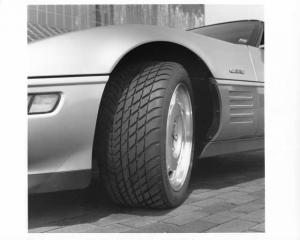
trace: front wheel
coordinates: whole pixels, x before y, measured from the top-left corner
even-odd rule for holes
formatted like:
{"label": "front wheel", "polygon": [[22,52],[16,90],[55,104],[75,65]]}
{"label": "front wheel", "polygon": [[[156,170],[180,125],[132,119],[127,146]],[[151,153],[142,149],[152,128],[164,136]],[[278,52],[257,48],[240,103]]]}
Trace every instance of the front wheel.
{"label": "front wheel", "polygon": [[192,167],[193,155],[193,100],[190,80],[186,71],[180,64],[172,62],[159,62],[157,63],[148,63],[124,67],[112,75],[105,89],[100,109],[100,118],[97,129],[98,143],[98,160],[102,179],[110,196],[116,203],[129,206],[159,208],[166,208],[178,206],[185,200]]}

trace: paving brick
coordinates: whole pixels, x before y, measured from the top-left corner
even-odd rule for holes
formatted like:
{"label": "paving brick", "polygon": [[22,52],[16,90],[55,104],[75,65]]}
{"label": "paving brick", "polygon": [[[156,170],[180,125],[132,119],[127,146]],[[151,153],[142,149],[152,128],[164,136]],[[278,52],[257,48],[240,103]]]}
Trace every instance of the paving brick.
{"label": "paving brick", "polygon": [[92,231],[92,230],[97,228],[97,227],[93,225],[88,223],[83,223],[85,224],[80,224],[74,225],[58,228],[54,230],[48,231],[51,233],[80,233],[88,231]]}
{"label": "paving brick", "polygon": [[250,185],[252,186],[247,186],[243,188],[240,188],[240,191],[251,193],[257,192],[263,190],[264,188],[264,186],[258,185]]}
{"label": "paving brick", "polygon": [[257,198],[247,195],[240,195],[242,196],[237,196],[230,198],[226,198],[226,202],[227,202],[239,205],[242,204],[250,202],[255,200]]}
{"label": "paving brick", "polygon": [[[124,209],[119,211],[119,213],[120,213],[137,216],[151,216],[149,217],[156,216],[161,216],[169,214],[174,210],[178,209],[165,209],[167,210],[161,209],[152,209],[134,208],[130,208],[128,209]],[[182,207],[183,205],[179,206]]]}
{"label": "paving brick", "polygon": [[256,232],[265,232],[265,223],[260,223],[262,224],[259,224],[251,228],[250,230]]}
{"label": "paving brick", "polygon": [[113,224],[118,223],[124,222],[135,217],[134,215],[124,214],[112,214],[108,216],[100,219],[97,221],[93,222],[93,225],[100,226],[105,226]]}
{"label": "paving brick", "polygon": [[192,196],[200,200],[205,199],[216,196],[217,195],[221,193],[213,191],[207,191],[209,192],[205,192],[197,194],[192,194]]}
{"label": "paving brick", "polygon": [[127,232],[132,233],[166,233],[175,232],[179,232],[179,227],[175,225],[163,223],[153,223],[140,228],[127,231]]}
{"label": "paving brick", "polygon": [[228,187],[221,188],[217,190],[214,191],[220,193],[232,192],[230,191],[240,190],[240,187],[232,186]]}
{"label": "paving brick", "polygon": [[248,221],[237,219],[235,220],[233,220],[209,229],[207,232],[239,232],[246,231],[250,228],[254,226],[256,223]]}
{"label": "paving brick", "polygon": [[183,214],[196,211],[200,209],[199,207],[191,205],[183,204],[185,205],[182,205],[168,212],[166,215],[170,216],[174,216]]}
{"label": "paving brick", "polygon": [[235,187],[239,187],[240,189],[248,187],[254,185],[250,182],[242,182],[244,183],[235,184]]}
{"label": "paving brick", "polygon": [[165,219],[170,218],[170,215],[162,215],[160,216],[136,216],[136,217],[129,220],[125,221],[121,223],[120,224],[131,227],[136,228],[142,227]]}
{"label": "paving brick", "polygon": [[249,203],[242,205],[237,206],[239,207],[232,208],[232,211],[236,211],[246,213],[248,213],[256,211],[256,210],[264,208],[264,204],[249,202],[251,203]]}
{"label": "paving brick", "polygon": [[206,188],[204,189],[194,189],[191,194],[191,195],[194,194],[198,194],[206,192],[211,191],[211,189]]}
{"label": "paving brick", "polygon": [[257,198],[264,198],[265,197],[265,193],[264,190],[259,190],[261,191],[257,191],[250,193],[249,194],[249,195]]}
{"label": "paving brick", "polygon": [[67,217],[54,223],[57,226],[62,226],[77,225],[85,223],[91,223],[103,218],[107,217],[107,214],[105,214],[105,211],[100,213],[97,211],[92,212],[90,211],[86,211],[85,214],[79,215],[81,216],[71,217]]}
{"label": "paving brick", "polygon": [[235,186],[238,187],[243,188],[255,185],[260,185],[264,183],[264,179],[261,180],[263,181],[258,181],[254,180],[241,183],[236,184]]}
{"label": "paving brick", "polygon": [[210,215],[209,214],[200,210],[199,211],[195,211],[193,212],[187,213],[173,217],[163,220],[164,223],[168,223],[178,225],[184,225],[188,223],[192,222],[208,215]]}
{"label": "paving brick", "polygon": [[254,212],[252,212],[246,215],[240,217],[241,219],[251,221],[259,222],[263,222],[265,217],[265,213],[264,209],[259,209],[261,210],[258,210]]}
{"label": "paving brick", "polygon": [[85,208],[79,207],[75,209],[66,207],[65,208],[54,206],[53,205],[53,209],[46,209],[50,211],[46,213],[45,214],[44,210],[40,212],[42,212],[40,216],[31,216],[28,218],[33,218],[33,220],[29,221],[29,228],[36,228],[51,224],[59,221],[63,221],[65,219],[79,217],[86,213]]}
{"label": "paving brick", "polygon": [[219,212],[203,218],[200,220],[211,222],[220,224],[231,220],[233,219],[241,216],[245,214],[241,213],[240,213],[232,211],[222,211],[224,212]]}
{"label": "paving brick", "polygon": [[217,197],[220,198],[225,199],[229,199],[241,196],[243,196],[247,195],[247,193],[238,191],[230,191],[232,192],[223,193],[218,195]]}
{"label": "paving brick", "polygon": [[256,179],[252,181],[252,183],[257,184],[264,185],[265,183],[265,179],[263,178],[258,178],[260,179]]}
{"label": "paving brick", "polygon": [[257,199],[256,199],[250,203],[261,204],[265,204],[265,198],[259,198]]}
{"label": "paving brick", "polygon": [[225,200],[216,198],[210,198],[208,199],[207,199],[196,202],[191,203],[190,205],[199,207],[203,207],[201,208],[211,206],[216,204],[219,203],[225,202]]}
{"label": "paving brick", "polygon": [[220,202],[218,203],[217,203],[213,205],[201,208],[201,210],[210,214],[213,214],[219,212],[223,212],[223,211],[232,209],[236,207],[236,205],[232,203],[224,202]]}
{"label": "paving brick", "polygon": [[184,201],[184,204],[190,204],[195,202],[199,202],[199,198],[195,197],[197,196],[191,195]]}
{"label": "paving brick", "polygon": [[100,227],[96,226],[95,228],[88,229],[85,231],[83,232],[96,233],[113,233],[126,232],[131,230],[134,228],[120,224],[113,224],[104,227]]}
{"label": "paving brick", "polygon": [[218,169],[211,167],[204,175],[202,174],[192,176],[192,180],[190,188],[191,192],[184,204],[175,209],[161,210],[129,208],[119,207],[111,204],[109,200],[103,200],[101,193],[100,201],[91,200],[85,193],[85,191],[76,191],[72,194],[49,194],[34,201],[30,200],[29,221],[29,232],[93,232],[97,233],[106,232],[188,232],[249,232],[260,233],[265,231],[264,218],[264,208],[265,202],[263,168],[256,167],[257,164],[261,164],[261,159],[256,160],[253,155],[252,159],[245,158],[242,165],[239,157],[224,159],[224,167]]}
{"label": "paving brick", "polygon": [[189,224],[183,225],[179,227],[175,230],[178,232],[187,233],[201,233],[217,225],[216,223],[213,223],[200,220],[195,220],[197,221],[190,222]]}

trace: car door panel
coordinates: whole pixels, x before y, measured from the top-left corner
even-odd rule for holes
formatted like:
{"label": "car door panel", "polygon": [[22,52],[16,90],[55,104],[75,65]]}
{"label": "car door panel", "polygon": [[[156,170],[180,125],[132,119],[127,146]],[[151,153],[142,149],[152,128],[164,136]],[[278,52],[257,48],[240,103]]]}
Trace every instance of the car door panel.
{"label": "car door panel", "polygon": [[[213,82],[219,94],[220,110],[220,120],[219,129],[211,141],[221,141],[244,138],[252,138],[257,136],[259,125],[261,110],[261,88],[264,86],[262,82],[257,81],[255,70],[252,63],[252,59],[250,56],[248,47],[245,45],[237,45],[234,53],[239,56],[243,56],[243,62],[248,62],[248,64],[243,66],[239,65],[240,59],[235,58],[235,61],[231,61],[231,65],[225,65],[227,69],[223,68],[230,74],[230,79],[214,78]],[[238,80],[236,76],[242,77],[245,76],[244,80]],[[246,77],[253,74],[253,78],[247,79]],[[224,61],[225,55],[218,60]]]}
{"label": "car door panel", "polygon": [[257,81],[263,83],[263,85],[257,89],[258,99],[257,113],[258,119],[258,124],[256,132],[256,136],[264,136],[264,50],[263,48],[259,48],[248,46],[249,50],[249,53],[255,73]]}
{"label": "car door panel", "polygon": [[256,136],[259,118],[259,113],[257,110],[260,104],[258,90],[262,84],[257,82],[238,81],[234,80],[214,79],[213,82],[218,90],[218,92],[221,104],[220,109],[220,123],[219,128],[212,141],[221,141],[242,138],[251,138]]}

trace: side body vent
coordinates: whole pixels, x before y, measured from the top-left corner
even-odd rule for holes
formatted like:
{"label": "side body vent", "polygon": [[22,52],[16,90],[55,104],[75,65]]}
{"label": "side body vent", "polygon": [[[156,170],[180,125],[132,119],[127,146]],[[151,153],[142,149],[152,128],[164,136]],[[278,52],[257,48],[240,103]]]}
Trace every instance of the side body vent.
{"label": "side body vent", "polygon": [[230,118],[230,123],[234,124],[237,123],[253,123],[254,119],[254,96],[253,91],[246,91],[243,89],[237,89],[233,90],[229,90],[228,92],[229,100],[230,112],[229,110]]}

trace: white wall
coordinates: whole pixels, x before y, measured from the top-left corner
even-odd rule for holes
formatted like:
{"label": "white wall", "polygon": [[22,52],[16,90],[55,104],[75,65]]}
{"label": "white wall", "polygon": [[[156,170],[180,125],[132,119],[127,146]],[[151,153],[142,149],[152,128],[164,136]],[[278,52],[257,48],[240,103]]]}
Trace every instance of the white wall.
{"label": "white wall", "polygon": [[264,16],[264,9],[263,5],[241,5],[231,4],[221,5],[217,4],[213,5],[209,4],[205,6],[205,24],[211,24],[228,21],[239,20],[250,19],[254,19],[263,20]]}

